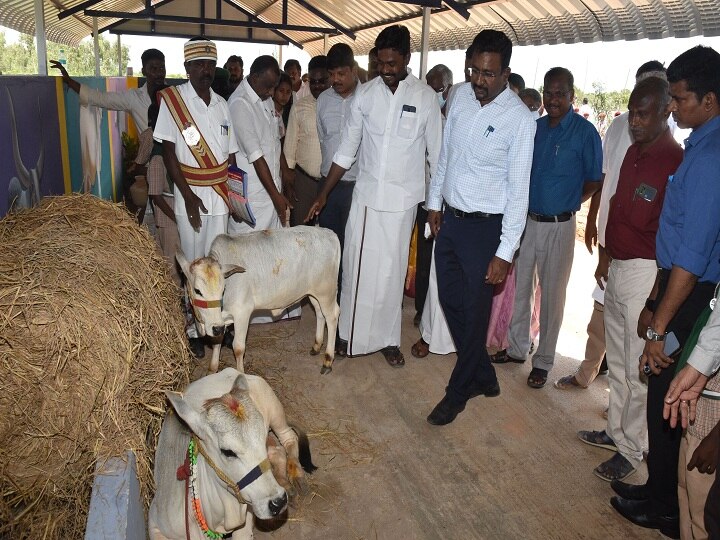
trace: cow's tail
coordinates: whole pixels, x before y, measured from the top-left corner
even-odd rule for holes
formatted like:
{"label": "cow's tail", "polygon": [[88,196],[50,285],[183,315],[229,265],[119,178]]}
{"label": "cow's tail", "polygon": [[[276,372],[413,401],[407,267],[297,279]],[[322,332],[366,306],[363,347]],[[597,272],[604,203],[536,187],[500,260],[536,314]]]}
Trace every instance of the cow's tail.
{"label": "cow's tail", "polygon": [[298,444],[299,460],[303,470],[309,474],[312,474],[318,467],[313,464],[311,454],[309,440],[304,430],[292,424],[291,427],[296,433],[298,437]]}

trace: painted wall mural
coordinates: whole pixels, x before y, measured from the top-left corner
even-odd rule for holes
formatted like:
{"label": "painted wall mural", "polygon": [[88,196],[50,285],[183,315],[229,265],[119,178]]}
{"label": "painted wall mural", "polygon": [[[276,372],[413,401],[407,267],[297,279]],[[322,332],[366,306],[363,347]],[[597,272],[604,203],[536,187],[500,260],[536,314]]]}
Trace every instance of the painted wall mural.
{"label": "painted wall mural", "polygon": [[[65,87],[60,77],[14,76],[0,76],[0,218],[12,209],[36,205],[41,197],[74,192],[90,192],[102,198],[118,201],[122,199],[122,132],[136,133],[129,116],[124,113],[80,106],[77,94]],[[81,77],[79,81],[95,88],[112,91],[123,91],[137,86],[138,78],[109,78]]]}

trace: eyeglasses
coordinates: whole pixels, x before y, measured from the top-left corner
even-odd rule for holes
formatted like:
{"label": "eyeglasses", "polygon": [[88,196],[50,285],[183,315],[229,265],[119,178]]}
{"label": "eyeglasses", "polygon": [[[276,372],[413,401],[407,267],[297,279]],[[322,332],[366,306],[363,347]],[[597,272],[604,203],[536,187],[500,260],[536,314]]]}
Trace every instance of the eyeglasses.
{"label": "eyeglasses", "polygon": [[487,80],[491,80],[496,78],[500,76],[500,73],[496,73],[489,71],[481,71],[471,68],[470,71],[471,76],[475,77],[479,77]]}
{"label": "eyeglasses", "polygon": [[571,91],[564,91],[550,92],[544,89],[543,93],[543,97],[546,99],[561,99],[567,96],[569,96],[570,92]]}

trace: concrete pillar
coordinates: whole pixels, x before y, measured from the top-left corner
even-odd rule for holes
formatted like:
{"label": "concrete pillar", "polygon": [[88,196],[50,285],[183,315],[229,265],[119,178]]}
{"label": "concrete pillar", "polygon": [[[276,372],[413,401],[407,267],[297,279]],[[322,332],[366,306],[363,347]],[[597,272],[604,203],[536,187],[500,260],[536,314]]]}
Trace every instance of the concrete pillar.
{"label": "concrete pillar", "polygon": [[117,58],[118,62],[118,76],[121,77],[123,76],[122,67],[122,54],[121,39],[121,35],[117,33],[117,44],[118,54]]}
{"label": "concrete pillar", "polygon": [[329,48],[329,38],[328,34],[323,34],[323,50],[324,50],[323,54],[326,55],[327,55]]}
{"label": "concrete pillar", "polygon": [[97,17],[93,17],[93,39],[94,45],[95,67],[95,76],[98,77],[100,76],[100,61],[99,42],[98,25],[97,21]]}
{"label": "concrete pillar", "polygon": [[419,79],[423,82],[428,69],[428,58],[429,38],[430,24],[431,8],[427,7],[423,7],[422,31],[421,40],[421,51],[420,70]]}
{"label": "concrete pillar", "polygon": [[48,76],[47,63],[48,65],[47,56],[46,38],[44,18],[44,0],[34,0],[35,28],[36,47],[38,63],[38,75],[44,76]]}

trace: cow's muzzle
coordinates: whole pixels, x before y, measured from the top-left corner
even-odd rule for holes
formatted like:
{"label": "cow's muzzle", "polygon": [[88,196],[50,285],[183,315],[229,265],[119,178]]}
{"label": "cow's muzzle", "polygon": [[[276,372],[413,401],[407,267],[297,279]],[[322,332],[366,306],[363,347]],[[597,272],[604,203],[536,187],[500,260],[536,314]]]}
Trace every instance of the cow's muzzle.
{"label": "cow's muzzle", "polygon": [[214,337],[218,337],[223,335],[225,330],[225,325],[220,325],[222,326],[212,326],[212,334]]}

